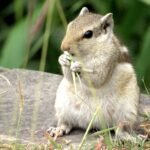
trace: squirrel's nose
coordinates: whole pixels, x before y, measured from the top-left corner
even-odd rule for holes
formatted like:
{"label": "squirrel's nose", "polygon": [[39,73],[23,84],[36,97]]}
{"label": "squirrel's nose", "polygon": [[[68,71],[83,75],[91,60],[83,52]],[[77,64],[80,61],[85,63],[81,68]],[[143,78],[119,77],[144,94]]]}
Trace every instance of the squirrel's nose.
{"label": "squirrel's nose", "polygon": [[66,51],[70,51],[70,44],[66,42],[62,42],[61,46],[61,50]]}

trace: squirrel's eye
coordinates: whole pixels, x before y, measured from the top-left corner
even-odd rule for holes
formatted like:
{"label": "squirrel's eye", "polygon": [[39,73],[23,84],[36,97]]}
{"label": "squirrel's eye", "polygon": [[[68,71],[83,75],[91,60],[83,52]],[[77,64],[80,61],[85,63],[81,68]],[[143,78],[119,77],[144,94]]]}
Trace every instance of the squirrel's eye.
{"label": "squirrel's eye", "polygon": [[89,30],[85,32],[83,36],[83,38],[91,38],[93,34],[93,31]]}

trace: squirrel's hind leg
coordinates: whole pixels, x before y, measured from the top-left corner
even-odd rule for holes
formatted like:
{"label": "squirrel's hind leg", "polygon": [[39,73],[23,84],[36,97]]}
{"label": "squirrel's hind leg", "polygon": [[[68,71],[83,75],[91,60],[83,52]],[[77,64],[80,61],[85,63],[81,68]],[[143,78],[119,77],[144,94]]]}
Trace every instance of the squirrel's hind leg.
{"label": "squirrel's hind leg", "polygon": [[127,123],[123,124],[125,123],[120,123],[118,126],[117,130],[116,128],[116,134],[115,132],[116,136],[116,140],[123,141],[129,141],[133,143],[136,143],[140,140],[136,135],[133,130],[131,126],[126,124]]}

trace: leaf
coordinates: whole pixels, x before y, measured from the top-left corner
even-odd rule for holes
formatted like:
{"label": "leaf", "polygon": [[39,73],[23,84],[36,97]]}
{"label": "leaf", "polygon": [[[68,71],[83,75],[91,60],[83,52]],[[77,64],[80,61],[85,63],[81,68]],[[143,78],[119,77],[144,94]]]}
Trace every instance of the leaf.
{"label": "leaf", "polygon": [[0,65],[4,67],[8,67],[11,68],[16,67],[20,67],[22,65],[24,58],[25,52],[27,45],[27,20],[23,20],[19,22],[11,29],[11,30],[5,43],[4,44],[2,51],[2,53],[0,61]]}
{"label": "leaf", "polygon": [[[25,57],[27,53],[28,46],[30,38],[28,32],[29,34],[29,24],[27,16],[25,19],[23,19],[15,24],[10,31],[6,40],[3,46],[3,47],[0,59],[0,65],[4,67],[12,68],[16,68],[21,67],[22,63],[23,64]],[[41,9],[41,5],[38,5],[35,10],[32,18],[33,22],[35,22],[35,21],[38,16]]]}

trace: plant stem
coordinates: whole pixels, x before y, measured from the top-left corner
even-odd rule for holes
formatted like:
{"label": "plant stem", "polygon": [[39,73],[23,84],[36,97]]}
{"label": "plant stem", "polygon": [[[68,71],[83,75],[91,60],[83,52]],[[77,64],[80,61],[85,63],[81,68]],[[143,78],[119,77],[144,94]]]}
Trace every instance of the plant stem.
{"label": "plant stem", "polygon": [[147,94],[150,95],[150,93],[145,83],[144,78],[142,78],[142,81]]}
{"label": "plant stem", "polygon": [[96,117],[98,112],[99,112],[99,108],[98,106],[94,114],[93,115],[93,116],[87,128],[85,133],[79,146],[78,150],[82,150],[81,149],[87,137],[87,135],[92,125],[92,124]]}
{"label": "plant stem", "polygon": [[67,24],[67,22],[64,11],[63,10],[62,5],[60,1],[61,0],[57,0],[56,2],[56,6],[61,19],[64,27],[66,30]]}
{"label": "plant stem", "polygon": [[114,127],[105,129],[94,133],[89,136],[90,137],[97,136],[104,133],[109,131],[114,130],[118,127],[115,126]]}
{"label": "plant stem", "polygon": [[51,0],[51,4],[49,9],[48,12],[47,16],[46,27],[43,40],[42,54],[41,57],[39,70],[42,71],[46,70],[45,69],[46,61],[46,59],[48,48],[48,43],[50,35],[50,31],[51,27],[52,17],[54,8],[55,0]]}

